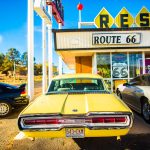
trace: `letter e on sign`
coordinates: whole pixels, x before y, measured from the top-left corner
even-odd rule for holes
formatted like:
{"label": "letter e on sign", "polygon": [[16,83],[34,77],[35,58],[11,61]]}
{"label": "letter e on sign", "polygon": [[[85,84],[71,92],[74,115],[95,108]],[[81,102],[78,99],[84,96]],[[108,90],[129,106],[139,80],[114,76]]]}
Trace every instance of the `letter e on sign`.
{"label": "letter e on sign", "polygon": [[134,22],[134,18],[132,16],[126,8],[122,8],[122,9],[118,14],[115,19],[115,23],[117,27],[122,28],[128,28],[132,26]]}
{"label": "letter e on sign", "polygon": [[148,10],[147,10],[144,6],[139,12],[136,17],[135,19],[136,21],[136,25],[139,27],[150,27],[150,14]]}
{"label": "letter e on sign", "polygon": [[114,23],[114,19],[113,18],[108,11],[104,8],[102,8],[102,9],[95,18],[94,21],[95,26],[98,28],[111,28],[111,27]]}

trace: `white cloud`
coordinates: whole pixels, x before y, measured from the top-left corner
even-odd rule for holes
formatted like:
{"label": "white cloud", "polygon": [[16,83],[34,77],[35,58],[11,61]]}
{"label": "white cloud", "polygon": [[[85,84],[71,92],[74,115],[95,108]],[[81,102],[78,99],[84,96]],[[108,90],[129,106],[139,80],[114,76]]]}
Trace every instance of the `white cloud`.
{"label": "white cloud", "polygon": [[1,44],[3,40],[3,36],[1,34],[0,36],[0,44]]}

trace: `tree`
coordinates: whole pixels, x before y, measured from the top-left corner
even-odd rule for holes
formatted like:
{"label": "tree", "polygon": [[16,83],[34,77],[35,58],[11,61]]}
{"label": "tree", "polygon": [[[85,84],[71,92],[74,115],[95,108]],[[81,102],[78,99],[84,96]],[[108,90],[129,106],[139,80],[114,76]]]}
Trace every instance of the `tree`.
{"label": "tree", "polygon": [[2,73],[6,74],[7,75],[8,75],[8,71],[12,71],[13,69],[13,63],[9,60],[7,56],[5,56],[1,67],[2,71]]}
{"label": "tree", "polygon": [[14,48],[10,48],[6,54],[6,55],[8,58],[9,59],[17,64],[18,63],[20,62],[20,52]]}
{"label": "tree", "polygon": [[[25,52],[21,55],[21,61],[22,65],[26,66],[27,68],[28,64],[28,54],[29,53]],[[34,59],[34,64],[36,64],[35,61],[35,56]]]}
{"label": "tree", "polygon": [[34,74],[37,75],[42,75],[42,64],[35,64],[34,67]]}
{"label": "tree", "polygon": [[2,53],[0,53],[0,71],[2,71],[2,65],[4,61],[5,55]]}
{"label": "tree", "polygon": [[28,63],[28,56],[27,52],[24,52],[21,57],[21,61],[22,65],[23,65],[27,67]]}
{"label": "tree", "polygon": [[16,71],[16,64],[20,64],[20,52],[14,48],[10,48],[6,54],[6,55],[8,58],[13,64],[13,69],[12,69],[14,73],[14,77],[15,77]]}

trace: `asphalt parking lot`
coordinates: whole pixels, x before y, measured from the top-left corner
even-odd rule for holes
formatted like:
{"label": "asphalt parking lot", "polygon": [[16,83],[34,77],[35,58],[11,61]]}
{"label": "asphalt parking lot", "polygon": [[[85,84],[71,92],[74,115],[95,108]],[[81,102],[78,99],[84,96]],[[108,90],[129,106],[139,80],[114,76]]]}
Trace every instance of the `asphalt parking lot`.
{"label": "asphalt parking lot", "polygon": [[25,149],[32,150],[71,150],[77,150],[81,149],[90,150],[118,150],[116,149],[125,150],[150,150],[150,125],[144,122],[142,118],[138,114],[134,113],[135,118],[133,126],[129,134],[121,138],[121,141],[117,141],[115,137],[113,138],[91,138],[77,139],[57,138],[52,138],[48,139],[40,138],[34,140],[36,141],[31,141],[30,139],[16,140],[14,140],[14,138],[19,132],[18,128],[17,127],[17,117],[20,110],[18,111],[19,110],[15,111],[14,111],[12,115],[4,119],[0,119],[0,150],[27,150]]}
{"label": "asphalt parking lot", "polygon": [[[36,141],[31,141],[30,139],[16,140],[14,140],[14,138],[19,132],[17,125],[17,118],[22,109],[20,109],[13,111],[13,112],[9,117],[1,119],[0,122],[0,150],[77,150],[81,149],[90,150],[118,150],[116,149],[125,150],[150,150],[150,124],[145,123],[143,119],[142,119],[140,115],[134,112],[134,121],[133,126],[128,135],[125,136],[121,138],[121,141],[117,141],[116,138],[91,138],[77,139],[57,138],[52,138],[48,139],[40,138],[34,140]],[[40,85],[41,84],[37,84],[36,86],[36,90],[35,91],[37,95],[41,92]]]}

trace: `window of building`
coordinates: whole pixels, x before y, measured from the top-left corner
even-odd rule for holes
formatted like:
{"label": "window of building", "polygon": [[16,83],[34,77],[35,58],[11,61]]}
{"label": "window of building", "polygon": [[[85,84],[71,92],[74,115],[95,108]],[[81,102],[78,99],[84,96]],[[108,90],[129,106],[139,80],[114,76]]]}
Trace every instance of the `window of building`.
{"label": "window of building", "polygon": [[115,78],[128,78],[128,67],[127,58],[127,54],[125,53],[115,53],[113,54],[112,55],[112,77]]}
{"label": "window of building", "polygon": [[143,64],[142,57],[142,53],[129,53],[129,70],[130,78],[133,78],[137,76],[138,75],[142,74],[143,72]]}
{"label": "window of building", "polygon": [[150,73],[150,52],[146,52],[145,55],[145,73]]}
{"label": "window of building", "polygon": [[[108,88],[115,91],[118,85],[125,83],[141,74],[143,74],[143,61],[142,52],[137,52],[133,53],[133,52],[130,53],[124,52],[113,53],[112,54],[108,53],[98,53],[97,56],[97,70],[98,74],[102,76],[108,86]],[[147,71],[150,67],[150,53],[146,53],[145,58],[145,72],[148,73],[148,71]]]}
{"label": "window of building", "polygon": [[111,69],[110,65],[111,67],[110,58],[110,53],[106,53],[108,54],[97,54],[97,70],[98,74],[104,78],[111,78]]}

